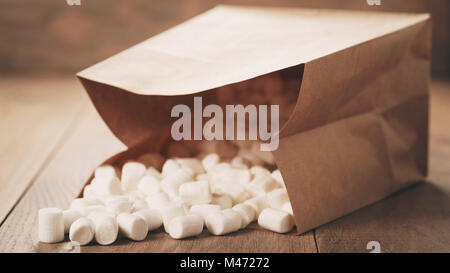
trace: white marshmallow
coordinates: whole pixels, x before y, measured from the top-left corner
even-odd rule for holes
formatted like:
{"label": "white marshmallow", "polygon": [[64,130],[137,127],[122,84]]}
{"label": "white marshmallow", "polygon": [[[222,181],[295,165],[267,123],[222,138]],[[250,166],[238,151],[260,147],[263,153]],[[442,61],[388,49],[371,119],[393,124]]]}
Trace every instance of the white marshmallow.
{"label": "white marshmallow", "polygon": [[292,216],[288,213],[284,211],[276,209],[270,208],[265,208],[261,213],[258,218],[258,224],[262,227],[269,230],[280,233],[285,233],[290,231],[294,226],[294,222]]}
{"label": "white marshmallow", "polygon": [[232,209],[240,214],[241,218],[241,228],[243,228],[247,227],[250,223],[256,219],[256,213],[254,209],[249,205],[244,203],[240,203],[240,204],[235,205]]}
{"label": "white marshmallow", "polygon": [[117,220],[119,228],[120,233],[131,240],[138,241],[144,240],[146,238],[148,231],[148,226],[146,221],[142,218],[136,215],[132,215],[127,213],[122,213],[117,216]]}
{"label": "white marshmallow", "polygon": [[86,185],[83,190],[83,198],[85,198],[98,199],[102,197],[100,196],[96,193],[95,192],[92,186],[92,185],[88,184],[90,185]]}
{"label": "white marshmallow", "polygon": [[229,182],[227,183],[219,183],[213,184],[211,185],[213,193],[221,195],[226,194],[230,196],[234,204],[237,204],[243,202],[248,198],[248,194],[244,186],[239,183],[234,182],[234,183]]}
{"label": "white marshmallow", "polygon": [[184,203],[188,205],[205,204],[211,202],[211,194],[209,189],[209,185],[208,181],[200,181],[196,182],[190,182],[180,185],[179,190],[179,194],[181,199]]}
{"label": "white marshmallow", "polygon": [[144,200],[147,196],[141,192],[137,190],[129,192],[126,195],[130,201],[135,202],[133,201],[140,200]]}
{"label": "white marshmallow", "polygon": [[281,208],[281,210],[282,210],[292,215],[293,217],[294,213],[293,215],[293,210],[290,202],[287,202],[283,204]]}
{"label": "white marshmallow", "polygon": [[170,199],[172,199],[176,198],[179,194],[178,190],[179,190],[180,185],[187,182],[192,181],[192,175],[184,169],[177,169],[177,170],[166,175],[166,177],[161,181],[160,186],[162,190],[168,194]]}
{"label": "white marshmallow", "polygon": [[104,165],[95,169],[94,176],[96,178],[107,178],[116,177],[117,175],[116,171],[114,167],[110,165]]}
{"label": "white marshmallow", "polygon": [[63,210],[64,228],[64,232],[66,235],[69,231],[70,227],[74,221],[75,222],[78,219],[82,217],[81,213],[77,210],[73,209]]}
{"label": "white marshmallow", "polygon": [[277,189],[272,191],[267,194],[267,199],[268,203],[271,208],[281,209],[284,203],[289,202],[289,198],[286,189],[282,188],[283,189]]}
{"label": "white marshmallow", "polygon": [[139,180],[138,185],[138,191],[146,195],[150,195],[155,194],[160,192],[160,187],[158,179],[153,176],[149,175],[145,175]]}
{"label": "white marshmallow", "polygon": [[176,161],[181,167],[189,171],[190,172],[194,175],[205,173],[205,169],[204,169],[202,164],[201,161],[195,158],[177,158]]}
{"label": "white marshmallow", "polygon": [[230,163],[233,168],[248,169],[248,163],[247,165],[246,160],[239,156],[237,156],[233,158]]}
{"label": "white marshmallow", "polygon": [[169,160],[166,160],[162,167],[162,172],[161,172],[163,177],[165,177],[169,174],[174,172],[181,168],[181,166],[176,161],[172,159],[167,159]]}
{"label": "white marshmallow", "polygon": [[155,178],[159,181],[161,181],[163,177],[161,173],[156,169],[153,167],[148,167],[144,175],[149,175]]}
{"label": "white marshmallow", "polygon": [[213,194],[212,197],[211,204],[215,204],[220,206],[222,208],[220,209],[225,209],[232,208],[233,202],[232,198],[227,194]]}
{"label": "white marshmallow", "polygon": [[270,175],[259,174],[255,176],[255,177],[250,183],[247,187],[247,191],[249,192],[251,196],[255,197],[262,196],[275,189],[278,188],[278,184],[276,182]]}
{"label": "white marshmallow", "polygon": [[191,215],[179,216],[172,219],[169,224],[169,234],[172,238],[176,239],[180,239],[199,235],[203,229],[203,218],[198,215],[193,214]]}
{"label": "white marshmallow", "polygon": [[221,184],[238,183],[245,186],[250,182],[250,171],[247,169],[240,169],[229,167],[229,164],[225,163],[220,164],[215,166],[212,171],[208,173],[210,177],[211,182],[214,184]]}
{"label": "white marshmallow", "polygon": [[61,209],[55,208],[44,208],[39,210],[38,215],[39,239],[41,242],[50,243],[55,243],[60,242],[64,240],[64,224],[63,213]]}
{"label": "white marshmallow", "polygon": [[92,212],[94,213],[89,214],[88,218],[93,221],[95,228],[95,240],[101,245],[109,245],[116,241],[118,234],[118,224],[114,216],[107,213]]}
{"label": "white marshmallow", "polygon": [[74,210],[76,210],[84,217],[86,217],[91,213],[95,211],[106,212],[107,210],[105,206],[101,205],[93,205],[91,206],[87,206],[79,207]]}
{"label": "white marshmallow", "polygon": [[230,233],[239,230],[242,225],[242,221],[241,217],[239,213],[231,209],[228,209],[223,211],[210,214],[206,217],[206,225],[208,230],[211,234],[218,235],[222,235]]}
{"label": "white marshmallow", "polygon": [[148,231],[152,231],[161,227],[163,223],[161,215],[159,211],[155,209],[144,209],[138,211],[132,214],[143,218],[146,222],[148,227]]}
{"label": "white marshmallow", "polygon": [[94,237],[95,231],[95,225],[92,220],[91,220],[86,217],[82,217],[75,221],[71,226],[69,232],[69,237],[72,242],[76,242],[80,245],[82,246],[90,243]]}
{"label": "white marshmallow", "polygon": [[220,158],[216,153],[212,153],[210,154],[209,154],[203,158],[201,164],[202,162],[203,167],[206,171],[210,171],[213,167],[219,163],[220,159]]}
{"label": "white marshmallow", "polygon": [[135,190],[137,190],[137,186],[139,181],[144,175],[146,171],[146,168],[144,164],[137,162],[128,162],[123,165],[122,170],[121,180],[122,186],[122,190],[125,192],[129,192]]}
{"label": "white marshmallow", "polygon": [[203,181],[201,180],[209,181],[209,175],[206,173],[201,174],[197,175],[195,180],[198,181]]}
{"label": "white marshmallow", "polygon": [[265,168],[261,166],[254,166],[250,168],[250,172],[253,177],[259,174],[270,175],[271,175],[271,172]]}
{"label": "white marshmallow", "polygon": [[261,196],[259,197],[255,197],[251,199],[245,201],[244,203],[249,205],[254,209],[256,213],[256,217],[259,217],[260,213],[266,208],[269,207],[266,197],[267,196]]}
{"label": "white marshmallow", "polygon": [[150,208],[159,209],[169,204],[170,202],[168,195],[164,192],[160,192],[160,193],[155,194],[148,197],[145,200]]}
{"label": "white marshmallow", "polygon": [[115,195],[119,195],[122,194],[121,182],[120,181],[117,177],[113,176],[108,176],[110,177],[95,177],[91,182],[92,190],[97,194],[101,196]]}
{"label": "white marshmallow", "polygon": [[195,214],[201,216],[205,222],[207,216],[212,213],[219,212],[221,211],[221,207],[219,205],[205,204],[200,204],[198,205],[193,205],[190,209],[189,214]]}
{"label": "white marshmallow", "polygon": [[112,200],[107,202],[106,207],[107,212],[112,213],[110,214],[118,215],[122,213],[129,213],[132,211],[133,207],[133,202],[128,200],[122,200],[118,199],[116,200]]}
{"label": "white marshmallow", "polygon": [[172,219],[178,216],[183,216],[187,214],[183,205],[179,203],[171,203],[159,209],[161,214],[163,221],[164,228],[167,233],[169,232],[169,224]]}
{"label": "white marshmallow", "polygon": [[92,206],[99,205],[104,205],[104,204],[101,200],[92,198],[77,198],[72,200],[70,205],[70,209],[76,209],[80,207]]}
{"label": "white marshmallow", "polygon": [[135,200],[133,203],[133,207],[132,212],[135,212],[146,209],[149,209],[149,207],[146,201],[142,200]]}
{"label": "white marshmallow", "polygon": [[279,169],[275,170],[274,170],[271,175],[276,181],[280,186],[285,188],[285,185],[284,180]]}

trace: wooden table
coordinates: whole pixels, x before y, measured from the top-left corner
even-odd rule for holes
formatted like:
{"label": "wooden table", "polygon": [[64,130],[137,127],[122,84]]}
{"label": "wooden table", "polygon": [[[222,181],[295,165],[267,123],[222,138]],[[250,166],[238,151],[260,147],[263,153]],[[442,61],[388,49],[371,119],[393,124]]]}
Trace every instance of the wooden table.
{"label": "wooden table", "polygon": [[[24,78],[8,77],[0,80],[0,194],[0,252],[66,252],[67,243],[50,245],[37,242],[37,210],[43,207],[67,207],[71,199],[76,196],[95,167],[105,159],[126,148],[112,134],[99,117],[80,84],[74,78]],[[205,233],[196,239],[173,240],[162,231],[151,232],[143,242],[132,242],[122,238],[112,246],[100,246],[93,244],[82,248],[81,252],[370,252],[366,249],[368,241],[379,241],[382,252],[450,252],[450,80],[440,79],[432,82],[430,150],[430,174],[428,180],[363,209],[299,236],[294,233],[283,235],[257,229],[243,230],[228,236],[210,236]]]}

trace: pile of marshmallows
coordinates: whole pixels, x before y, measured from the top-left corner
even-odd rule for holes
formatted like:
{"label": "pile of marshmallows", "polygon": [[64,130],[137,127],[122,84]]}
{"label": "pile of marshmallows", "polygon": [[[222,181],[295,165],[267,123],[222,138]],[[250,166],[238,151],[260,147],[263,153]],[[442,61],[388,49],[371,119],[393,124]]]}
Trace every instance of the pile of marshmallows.
{"label": "pile of marshmallows", "polygon": [[[68,233],[70,240],[81,245],[86,245],[94,239],[98,244],[109,245],[116,241],[119,234],[132,240],[139,241],[145,239],[148,232],[159,228],[163,225],[166,232],[174,239],[179,239],[199,235],[205,226],[212,235],[223,235],[245,228],[256,219],[260,227],[279,233],[289,232],[294,226],[292,209],[280,171],[276,170],[272,172],[261,166],[251,166],[240,157],[236,157],[224,163],[215,152],[201,158],[174,158],[163,161],[162,172],[153,167],[147,168],[144,164],[136,161],[128,162],[123,165],[119,181],[117,170],[112,166],[101,166],[95,170],[95,176],[91,183],[85,187],[82,198],[74,199],[67,210],[55,208],[39,209],[39,241],[49,243],[64,241],[64,235]],[[162,157],[157,154],[145,154],[149,157]]]}

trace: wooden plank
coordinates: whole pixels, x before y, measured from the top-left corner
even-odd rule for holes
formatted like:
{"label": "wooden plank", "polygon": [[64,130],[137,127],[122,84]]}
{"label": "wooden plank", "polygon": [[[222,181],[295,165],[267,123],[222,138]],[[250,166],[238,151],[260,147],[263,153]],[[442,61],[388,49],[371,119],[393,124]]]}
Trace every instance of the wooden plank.
{"label": "wooden plank", "polygon": [[79,119],[76,123],[71,125],[67,140],[55,154],[46,167],[38,176],[0,228],[0,252],[21,252],[34,251],[38,250],[37,237],[37,213],[39,208],[46,207],[67,207],[70,201],[76,196],[95,167],[108,157],[124,149],[123,145],[114,137],[93,108],[91,104],[86,104],[83,113],[79,115]]}
{"label": "wooden plank", "polygon": [[[51,79],[41,80],[26,80],[19,78],[5,78],[0,81],[0,126],[1,130],[0,139],[0,166],[2,166],[0,173],[0,223],[3,221],[57,145],[81,108],[83,95],[79,84],[74,78],[55,80]],[[86,102],[86,97],[83,101]]]}
{"label": "wooden plank", "polygon": [[368,241],[379,241],[381,248],[381,252],[450,252],[450,172],[449,168],[450,154],[450,127],[448,121],[450,114],[450,81],[435,81],[432,85],[431,116],[430,165],[429,181],[414,186],[389,198],[326,225],[316,230],[316,239],[319,252],[370,252],[366,249]]}
{"label": "wooden plank", "polygon": [[[245,229],[234,233],[223,236],[212,236],[205,229],[200,236],[181,240],[174,240],[162,230],[158,230],[150,233],[144,241],[136,242],[121,238],[112,245],[108,246],[100,246],[94,243],[79,249],[83,253],[111,252],[114,253],[126,252],[139,253],[194,253],[198,252],[241,253],[315,253],[316,251],[313,232],[298,236],[293,233],[283,235],[260,229]],[[41,252],[68,252],[67,246],[67,242],[59,244],[52,244],[38,243],[38,249]]]}

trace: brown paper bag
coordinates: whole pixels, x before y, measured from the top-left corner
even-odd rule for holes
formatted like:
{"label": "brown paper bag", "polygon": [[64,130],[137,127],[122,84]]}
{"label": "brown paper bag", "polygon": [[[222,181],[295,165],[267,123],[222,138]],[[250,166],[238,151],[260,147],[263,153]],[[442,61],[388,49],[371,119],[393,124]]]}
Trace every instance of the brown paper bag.
{"label": "brown paper bag", "polygon": [[202,95],[206,104],[213,99],[216,88],[244,81],[274,72],[293,68],[299,69],[298,78],[300,89],[295,107],[281,131],[279,148],[273,152],[276,163],[283,175],[294,212],[298,232],[302,233],[379,200],[396,191],[425,178],[427,171],[430,35],[429,15],[423,14],[406,14],[224,6],[219,6],[211,10],[82,71],[78,75],[99,113],[114,134],[128,146],[129,150],[110,159],[107,163],[119,163],[145,150],[163,151],[168,129],[174,120],[170,116],[171,107],[179,103],[192,104],[193,95]]}

